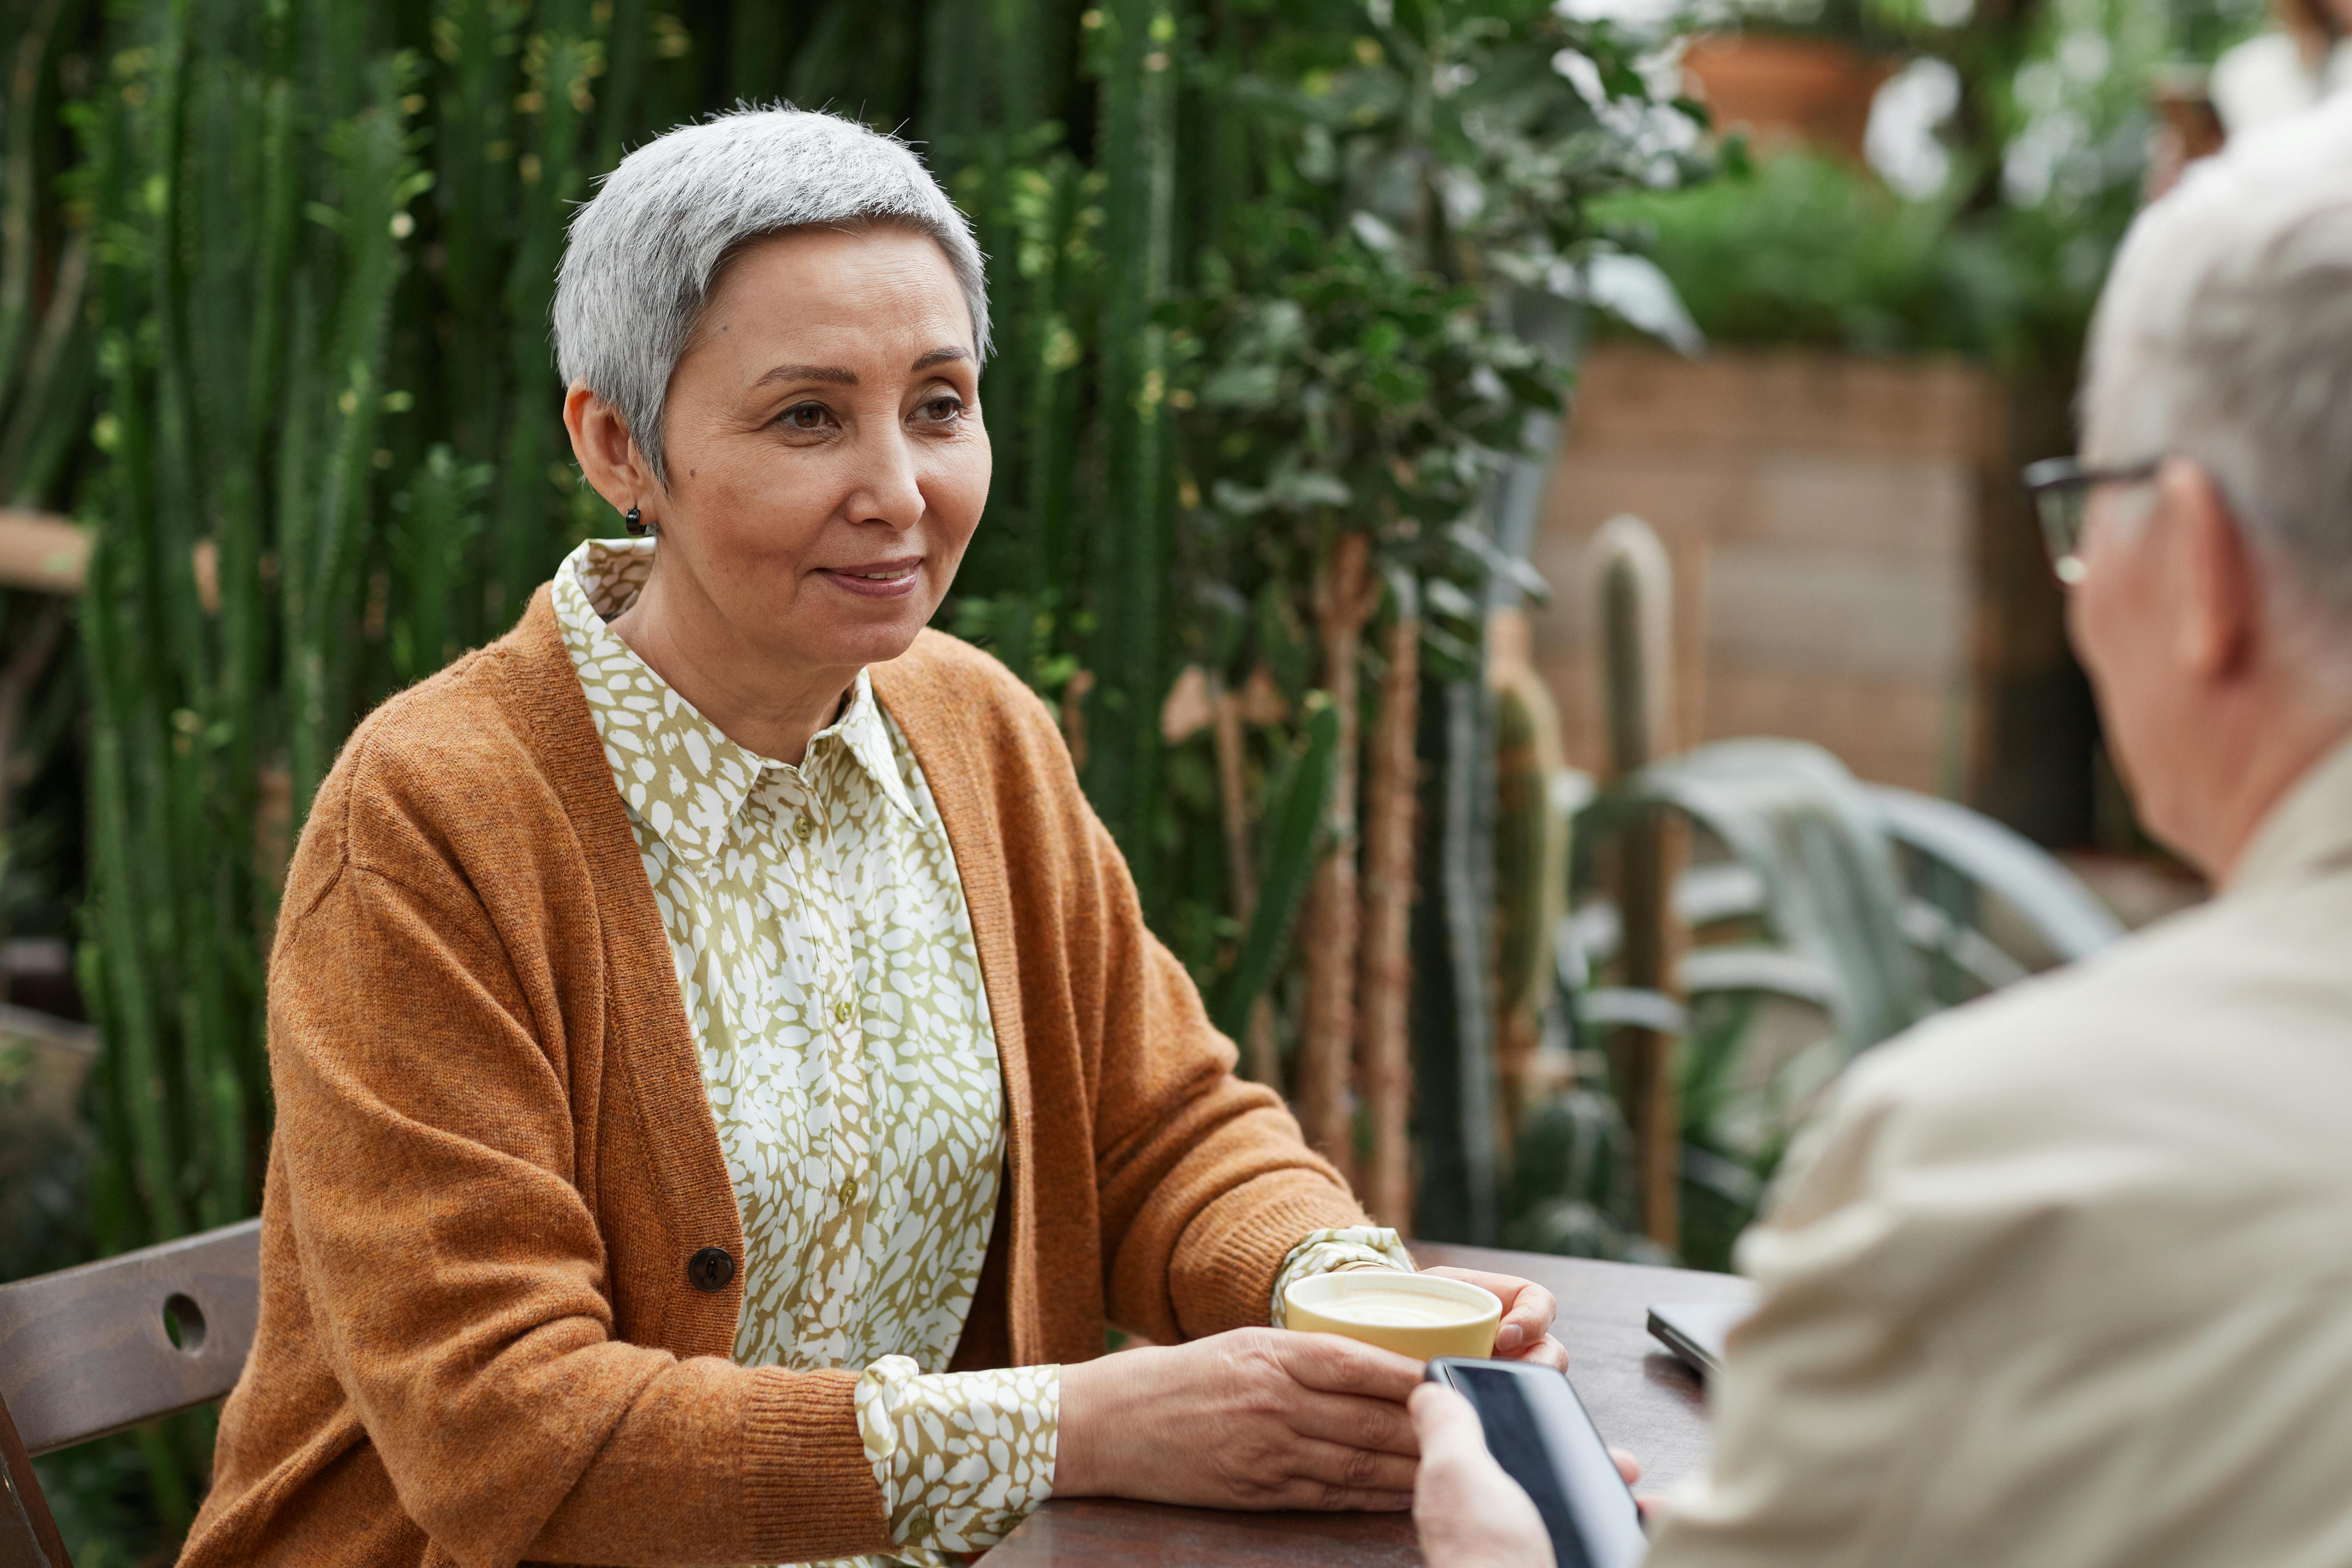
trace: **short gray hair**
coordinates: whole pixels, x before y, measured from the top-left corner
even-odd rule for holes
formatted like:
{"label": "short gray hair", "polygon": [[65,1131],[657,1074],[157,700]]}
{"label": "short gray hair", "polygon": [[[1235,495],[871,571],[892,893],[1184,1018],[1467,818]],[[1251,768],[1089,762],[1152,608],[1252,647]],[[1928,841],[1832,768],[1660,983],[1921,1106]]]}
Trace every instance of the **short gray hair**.
{"label": "short gray hair", "polygon": [[2140,216],[2124,243],[2093,327],[2086,405],[2098,461],[2113,463],[2175,454],[2196,459],[2212,475],[2248,533],[2265,571],[2267,595],[2301,662],[2336,685],[2352,681],[2352,95],[2340,95],[2326,106],[2232,140],[2225,153],[2191,166],[2179,186]]}
{"label": "short gray hair", "polygon": [[719,269],[742,247],[760,238],[801,228],[898,223],[929,236],[943,250],[969,306],[979,359],[988,357],[989,324],[983,261],[966,221],[912,150],[899,141],[843,118],[786,107],[740,109],[669,132],[627,156],[573,217],[559,273],[552,314],[558,369],[567,385],[578,381],[618,408],[657,479],[667,485],[663,425],[668,383],[699,321]]}

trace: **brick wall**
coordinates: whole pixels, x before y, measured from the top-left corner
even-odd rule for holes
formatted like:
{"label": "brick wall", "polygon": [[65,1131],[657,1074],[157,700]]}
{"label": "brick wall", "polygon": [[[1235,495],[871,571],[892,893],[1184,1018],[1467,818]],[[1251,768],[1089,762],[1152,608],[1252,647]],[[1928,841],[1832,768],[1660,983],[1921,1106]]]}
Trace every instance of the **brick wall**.
{"label": "brick wall", "polygon": [[1591,595],[1583,549],[1593,529],[1620,511],[1644,517],[1665,541],[1676,571],[1675,740],[1684,745],[1738,735],[1781,734],[1822,743],[1864,778],[2012,805],[2001,815],[2032,818],[2073,763],[2052,752],[2077,743],[2066,723],[2015,737],[2018,693],[2071,680],[2057,598],[2011,478],[2021,449],[2063,449],[2062,417],[2053,448],[2050,399],[2019,396],[1989,371],[1958,362],[1865,360],[1812,352],[1713,353],[1696,362],[1642,347],[1604,345],[1587,358],[1535,555],[1556,596],[1534,619],[1535,659],[1559,703],[1570,757],[1581,766],[1598,762],[1599,730],[1588,639]]}

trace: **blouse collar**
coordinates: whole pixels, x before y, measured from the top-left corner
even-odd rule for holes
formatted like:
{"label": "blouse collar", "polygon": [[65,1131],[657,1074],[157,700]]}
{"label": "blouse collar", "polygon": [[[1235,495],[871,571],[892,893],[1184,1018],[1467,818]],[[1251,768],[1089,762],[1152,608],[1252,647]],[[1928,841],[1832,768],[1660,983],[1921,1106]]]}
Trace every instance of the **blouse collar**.
{"label": "blouse collar", "polygon": [[808,795],[832,750],[845,751],[893,807],[911,822],[921,822],[901,773],[890,724],[874,697],[869,673],[857,673],[844,712],[814,736],[800,767],[761,756],[729,738],[647,666],[607,624],[633,603],[650,573],[656,540],[588,540],[572,552],[555,574],[551,605],[611,765],[614,784],[634,814],[651,827],[673,852],[699,862],[718,854],[735,818],[764,777],[784,783],[788,794]]}

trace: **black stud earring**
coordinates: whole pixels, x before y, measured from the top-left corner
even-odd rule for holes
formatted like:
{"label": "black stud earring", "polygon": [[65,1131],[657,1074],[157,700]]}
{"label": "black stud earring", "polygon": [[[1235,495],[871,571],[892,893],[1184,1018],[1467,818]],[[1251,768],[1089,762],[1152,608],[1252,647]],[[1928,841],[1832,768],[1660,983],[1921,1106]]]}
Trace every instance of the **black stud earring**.
{"label": "black stud earring", "polygon": [[653,531],[653,525],[647,524],[642,518],[639,507],[633,506],[626,511],[624,521],[626,531],[633,537],[642,537]]}

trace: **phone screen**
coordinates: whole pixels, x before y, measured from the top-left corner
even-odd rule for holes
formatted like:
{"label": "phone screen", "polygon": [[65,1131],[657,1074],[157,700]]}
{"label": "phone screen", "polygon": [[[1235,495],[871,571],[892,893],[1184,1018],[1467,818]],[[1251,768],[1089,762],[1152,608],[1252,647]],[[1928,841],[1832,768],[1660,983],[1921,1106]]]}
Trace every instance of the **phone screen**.
{"label": "phone screen", "polygon": [[1512,1363],[1442,1358],[1430,1363],[1429,1377],[1454,1387],[1477,1410],[1489,1450],[1507,1474],[1530,1495],[1551,1539],[1559,1568],[1635,1568],[1647,1553],[1638,1508],[1569,1380],[1549,1368]]}

